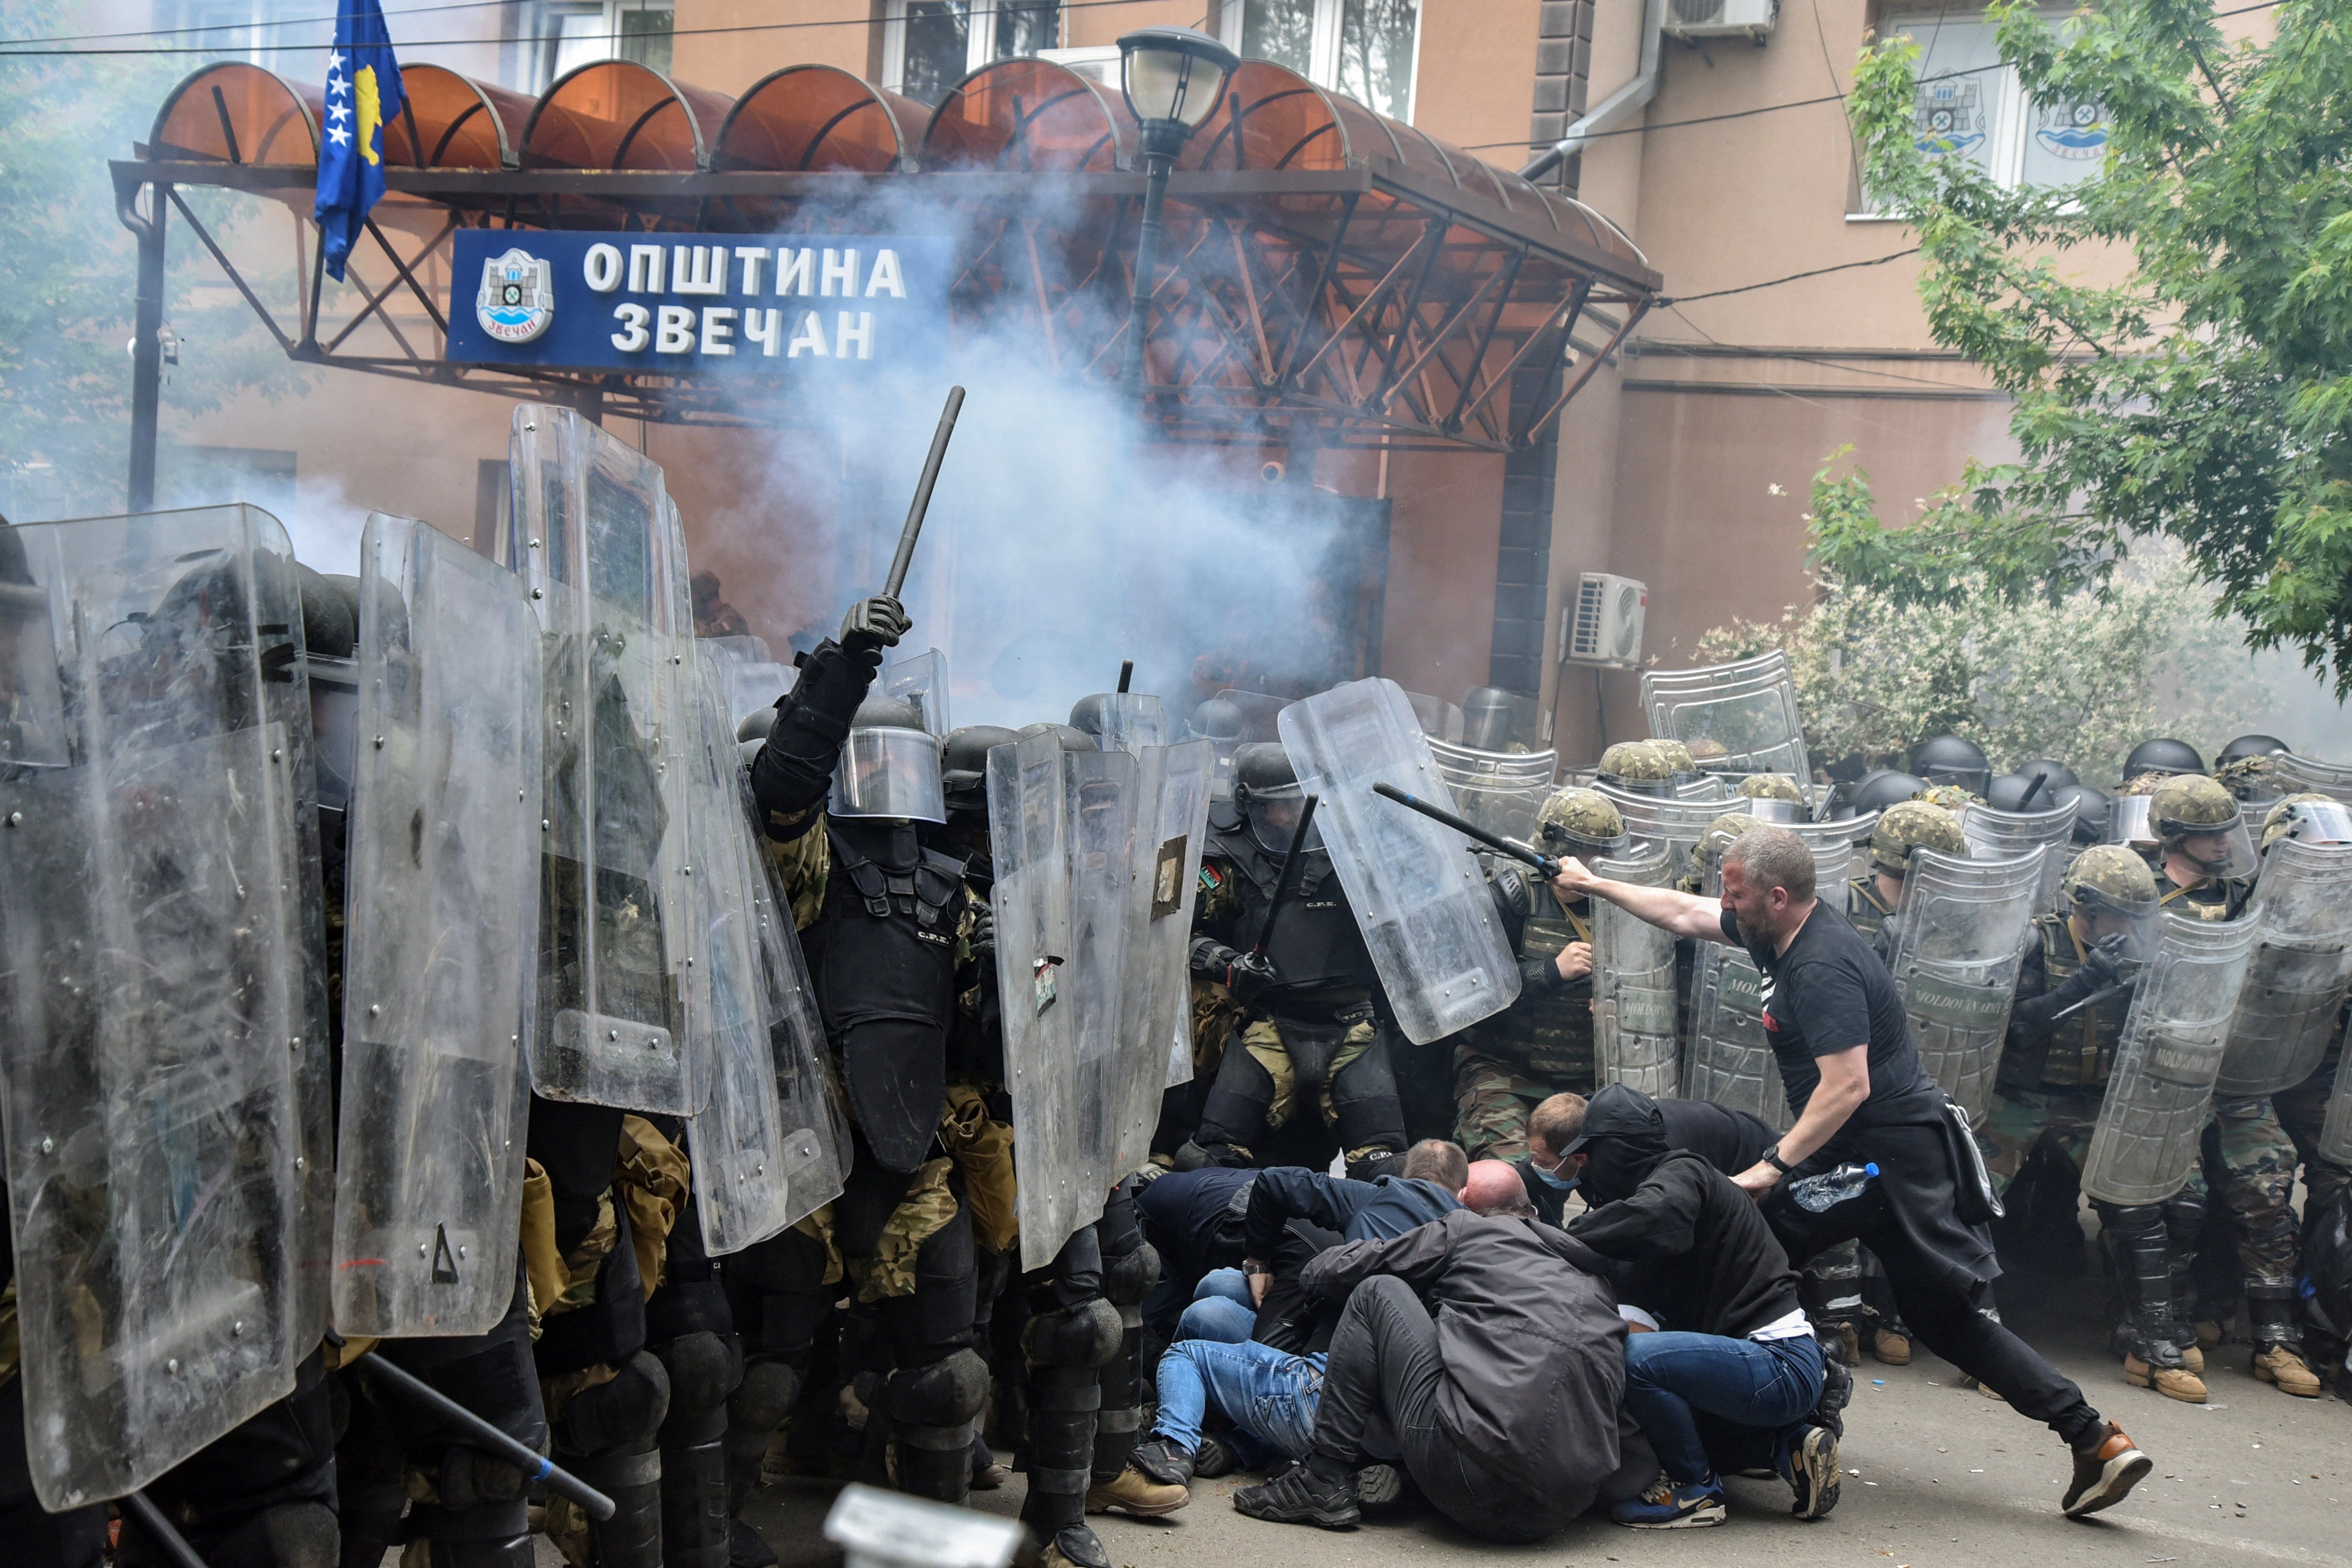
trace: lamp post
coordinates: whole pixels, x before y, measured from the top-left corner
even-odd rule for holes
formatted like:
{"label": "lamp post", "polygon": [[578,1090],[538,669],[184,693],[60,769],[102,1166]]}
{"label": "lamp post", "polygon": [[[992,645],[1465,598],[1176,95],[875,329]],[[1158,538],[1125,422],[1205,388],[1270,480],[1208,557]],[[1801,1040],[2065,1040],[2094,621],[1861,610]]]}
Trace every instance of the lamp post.
{"label": "lamp post", "polygon": [[1172,162],[1192,132],[1214,110],[1239,59],[1213,37],[1185,26],[1149,26],[1121,36],[1122,89],[1129,106],[1139,123],[1139,146],[1148,180],[1139,242],[1122,385],[1127,396],[1140,399],[1143,391],[1144,342],[1158,249],[1163,232],[1162,213]]}

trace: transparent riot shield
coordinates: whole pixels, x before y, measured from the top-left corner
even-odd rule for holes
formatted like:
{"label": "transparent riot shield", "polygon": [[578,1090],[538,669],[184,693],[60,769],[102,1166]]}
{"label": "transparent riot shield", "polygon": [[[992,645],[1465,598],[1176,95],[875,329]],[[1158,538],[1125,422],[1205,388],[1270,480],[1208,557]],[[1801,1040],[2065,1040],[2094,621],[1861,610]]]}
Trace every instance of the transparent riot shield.
{"label": "transparent riot shield", "polygon": [[1139,752],[1147,746],[1163,746],[1177,739],[1177,728],[1171,721],[1160,697],[1144,693],[1098,693],[1097,717],[1101,731],[1097,740],[1102,749]]}
{"label": "transparent riot shield", "polygon": [[[1593,967],[1592,992],[1597,1085],[1622,1083],[1658,1099],[1679,1094],[1678,1004],[1675,936],[1632,915],[1610,902],[1593,900]],[[1594,868],[1604,878],[1647,886],[1664,886],[1670,879],[1670,857],[1663,846],[1644,845],[1637,856],[1597,861]]]}
{"label": "transparent riot shield", "polygon": [[2077,815],[2070,805],[2049,810],[2025,813],[2002,812],[1985,805],[1970,805],[1959,815],[1963,834],[1972,858],[1998,861],[2044,848],[2050,851],[2043,858],[2035,913],[2050,912],[2057,909],[2060,883],[2072,857],[2069,851]]}
{"label": "transparent riot shield", "polygon": [[1452,800],[1402,690],[1392,680],[1370,679],[1342,684],[1283,709],[1277,728],[1303,790],[1321,797],[1315,825],[1328,850],[1400,1029],[1417,1045],[1425,1045],[1501,1010],[1519,994],[1518,971],[1477,863],[1458,833],[1372,794],[1376,781],[1450,807]]}
{"label": "transparent riot shield", "polygon": [[773,659],[764,640],[751,635],[698,639],[698,646],[719,654],[726,698],[726,709],[731,724],[738,725],[753,712],[772,712],[780,698],[795,685],[798,672],[793,665]]}
{"label": "transparent riot shield", "polygon": [[2221,923],[2169,912],[2163,917],[2159,950],[2138,977],[2083,1171],[2082,1190],[2093,1199],[2131,1207],[2163,1202],[2179,1190],[2197,1160],[2225,1041],[2258,933],[2257,923],[2243,919]]}
{"label": "transparent riot shield", "polygon": [[2319,1068],[2336,1028],[2347,991],[2352,991],[2352,845],[2308,843],[2284,838],[2270,849],[2244,916],[2259,931],[2217,1079],[2214,1093],[2225,1099],[2268,1096],[2300,1084]]}
{"label": "transparent riot shield", "polygon": [[2281,753],[2271,759],[2284,787],[2284,793],[2315,793],[2327,795],[2341,802],[2352,805],[2352,763],[2331,763],[2289,753]]}
{"label": "transparent riot shield", "polygon": [[1465,720],[1462,709],[1452,703],[1430,695],[1408,690],[1405,694],[1426,737],[1433,742],[1444,742],[1459,744],[1463,739]]}
{"label": "transparent riot shield", "polygon": [[1900,933],[1889,968],[1902,994],[1923,1066],[1975,1126],[1988,1111],[2026,941],[2037,909],[2047,850],[2038,848],[2004,860],[1965,858],[1915,847],[1897,919]]}
{"label": "transparent riot shield", "polygon": [[1189,954],[1192,916],[1215,763],[1214,747],[1207,741],[1195,741],[1174,746],[1144,748],[1137,753],[1137,822],[1130,869],[1127,979],[1122,996],[1121,1048],[1159,1055],[1159,1075],[1146,1089],[1129,1086],[1117,1161],[1118,1174],[1138,1168],[1148,1156],[1162,1089],[1190,1080],[1192,1058]]}
{"label": "transparent riot shield", "polygon": [[332,1194],[315,805],[299,602],[285,531],[264,512],[238,506],[16,528],[26,582],[47,613],[20,616],[10,652],[20,690],[56,690],[44,765],[9,768],[0,779],[0,1122],[9,1194],[27,1464],[41,1505],[55,1511],[118,1496],[144,1485],[294,1387],[295,1367],[323,1332]]}
{"label": "transparent riot shield", "polygon": [[421,521],[372,514],[361,541],[357,727],[348,842],[342,1062],[332,1279],[334,1320],[343,1333],[403,1337],[484,1333],[504,1317],[512,1298],[528,1089],[521,1043],[535,1030],[541,760],[541,638],[522,580]]}
{"label": "transparent riot shield", "polygon": [[1226,689],[1216,693],[1217,699],[1232,703],[1244,716],[1244,731],[1240,739],[1244,742],[1264,742],[1278,740],[1278,716],[1291,702],[1290,699],[1278,698],[1260,692]]}
{"label": "transparent riot shield", "polygon": [[1775,1058],[1762,1022],[1762,979],[1743,949],[1709,941],[1697,943],[1691,985],[1689,1070],[1682,1086],[1685,1098],[1707,1100],[1758,1115],[1778,1131],[1785,1131],[1793,1121]]}
{"label": "transparent riot shield", "polygon": [[1706,773],[1699,776],[1676,782],[1674,786],[1675,798],[1687,802],[1720,802],[1734,798],[1727,782],[1727,774]]}
{"label": "transparent riot shield", "polygon": [[724,710],[724,684],[719,658],[710,650],[698,648],[696,734],[685,763],[693,913],[698,922],[690,960],[681,977],[686,1037],[691,1049],[707,1054],[713,1068],[708,1102],[687,1124],[694,1194],[706,1248],[713,1256],[734,1252],[785,1228],[789,1191],[787,1131],[782,1117],[756,894],[761,878],[744,805],[737,749]]}
{"label": "transparent riot shield", "polygon": [[2352,1164],[2352,1068],[2347,1068],[2340,1061],[2325,1112],[2317,1149],[2320,1157],[2342,1164]]}
{"label": "transparent riot shield", "polygon": [[534,1088],[544,1096],[683,1116],[699,1111],[709,1095],[710,1061],[684,1039],[681,984],[698,917],[692,907],[685,796],[692,689],[685,666],[692,640],[687,566],[656,465],[565,408],[522,404],[515,411],[510,446],[516,530],[522,534],[543,632],[544,699],[540,1023],[529,1057]]}
{"label": "transparent riot shield", "polygon": [[[1024,1268],[1048,1263],[1090,1198],[1076,1191],[1076,1131],[1064,1118],[1077,1058],[1079,1011],[1068,969],[1073,945],[1062,746],[1051,734],[1041,733],[991,749],[986,770],[993,879],[992,892],[1006,1082],[1013,1106],[1017,1191]],[[1091,1194],[1096,1214],[1105,1194]]]}
{"label": "transparent riot shield", "polygon": [[919,655],[885,665],[876,683],[877,692],[909,702],[922,716],[925,729],[935,739],[943,740],[950,729],[947,656],[935,647]]}
{"label": "transparent riot shield", "polygon": [[1653,734],[1676,740],[1696,750],[1707,742],[1723,749],[1706,762],[1706,769],[1738,775],[1774,771],[1801,781],[1811,777],[1791,672],[1785,653],[1776,650],[1759,657],[1725,665],[1671,671],[1645,671],[1642,679],[1643,698]]}
{"label": "transparent riot shield", "polygon": [[1490,832],[1532,843],[1540,805],[1551,792],[1558,754],[1551,751],[1525,753],[1482,752],[1431,738],[1427,744],[1461,815]]}

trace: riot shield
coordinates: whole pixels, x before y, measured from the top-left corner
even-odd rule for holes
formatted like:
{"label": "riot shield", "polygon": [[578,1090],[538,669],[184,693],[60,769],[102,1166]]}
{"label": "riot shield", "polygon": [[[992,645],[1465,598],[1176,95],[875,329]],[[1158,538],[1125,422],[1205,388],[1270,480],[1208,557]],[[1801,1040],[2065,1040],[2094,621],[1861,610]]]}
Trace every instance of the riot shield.
{"label": "riot shield", "polygon": [[2270,848],[2244,916],[2259,930],[2215,1084],[2215,1095],[2227,1099],[2269,1096],[2301,1083],[2318,1068],[2333,1037],[2347,991],[2352,991],[2352,845],[2309,843],[2284,838]]}
{"label": "riot shield", "polygon": [[696,925],[687,840],[688,741],[695,735],[685,657],[691,647],[687,564],[668,514],[660,468],[565,408],[522,404],[514,414],[511,445],[515,526],[529,538],[530,577],[541,616],[544,708],[539,1028],[528,1043],[533,1087],[543,1096],[688,1117],[701,1110],[709,1094],[710,1060],[684,1038],[681,985]]}
{"label": "riot shield", "polygon": [[540,636],[522,580],[423,522],[373,513],[361,540],[357,724],[349,827],[342,1060],[332,1280],[335,1323],[346,1334],[407,1337],[484,1333],[504,1316],[512,1299],[528,1090],[520,1043],[534,1031],[541,767]]}
{"label": "riot shield", "polygon": [[2162,1203],[2181,1189],[2198,1155],[2228,1032],[2258,933],[2256,922],[2245,920],[2218,922],[2167,912],[2158,952],[2139,976],[2116,1050],[2109,1082],[2083,1168],[2082,1191],[2096,1200],[2129,1207]]}
{"label": "riot shield", "polygon": [[1483,876],[1458,833],[1373,795],[1376,781],[1450,807],[1451,798],[1402,690],[1394,682],[1378,679],[1345,683],[1288,706],[1279,714],[1280,737],[1304,791],[1321,797],[1316,823],[1345,890],[1398,1026],[1414,1044],[1426,1045],[1503,1009],[1518,996],[1519,974]]}
{"label": "riot shield", "polygon": [[1244,717],[1244,731],[1239,739],[1244,742],[1264,742],[1278,740],[1278,716],[1292,700],[1274,697],[1265,693],[1226,689],[1215,693],[1218,699],[1234,704]]}
{"label": "riot shield", "polygon": [[[1657,1099],[1678,1095],[1678,1004],[1675,936],[1602,900],[1594,899],[1592,994],[1597,1086],[1622,1082]],[[1627,858],[1597,860],[1595,869],[1602,877],[1645,886],[1664,886],[1670,879],[1670,857],[1663,846],[1647,846]]]}
{"label": "riot shield", "polygon": [[1734,797],[1727,784],[1727,774],[1705,773],[1696,777],[1677,781],[1673,787],[1674,798],[1686,802],[1723,802]]}
{"label": "riot shield", "polygon": [[1777,1063],[1763,1025],[1762,976],[1742,949],[1709,941],[1697,943],[1692,980],[1689,1067],[1683,1088],[1685,1098],[1708,1100],[1759,1116],[1777,1131],[1785,1131],[1793,1121]]}
{"label": "riot shield", "polygon": [[1644,671],[1642,679],[1643,699],[1653,734],[1676,740],[1692,748],[1711,741],[1724,751],[1706,763],[1707,770],[1739,775],[1760,772],[1780,773],[1803,782],[1811,776],[1792,677],[1786,654],[1776,650],[1759,657],[1725,665],[1671,671]]}
{"label": "riot shield", "polygon": [[2064,805],[2050,810],[2023,813],[2003,812],[1986,805],[1971,805],[1958,816],[1971,857],[1990,860],[2005,859],[2043,848],[2051,851],[2044,857],[2034,912],[2050,912],[2057,909],[2059,886],[2072,856],[2068,853],[2077,816],[2073,806]]}
{"label": "riot shield", "polygon": [[2341,1165],[2352,1165],[2352,1068],[2347,1068],[2340,1061],[2326,1109],[2316,1149],[2319,1156]]}
{"label": "riot shield", "polygon": [[698,647],[718,653],[725,693],[726,708],[731,725],[738,725],[753,712],[772,712],[780,698],[796,684],[798,670],[791,664],[774,660],[764,640],[754,636],[734,636],[698,639]]}
{"label": "riot shield", "polygon": [[1138,1168],[1148,1156],[1162,1089],[1190,1080],[1192,1070],[1190,947],[1193,910],[1215,762],[1214,746],[1205,740],[1171,746],[1148,746],[1137,753],[1137,808],[1127,921],[1130,948],[1122,1000],[1121,1048],[1160,1053],[1160,1069],[1148,1092],[1138,1090],[1122,1121],[1123,1138],[1115,1164],[1118,1174]]}
{"label": "riot shield", "polygon": [[1923,1065],[1974,1127],[1988,1112],[2024,948],[2037,906],[2048,849],[2036,849],[2004,860],[1964,858],[1915,847],[1897,918],[1901,931],[1889,968],[1902,994]]}
{"label": "riot shield", "polygon": [[299,605],[286,534],[265,512],[238,506],[16,528],[26,582],[47,608],[19,620],[10,658],[59,696],[47,766],[11,768],[0,784],[0,1122],[10,1201],[27,1459],[38,1500],[53,1512],[119,1496],[142,1486],[293,1388],[296,1365],[322,1334],[333,1199],[315,807]]}
{"label": "riot shield", "polygon": [[1160,697],[1150,693],[1098,693],[1089,700],[1097,704],[1096,720],[1102,731],[1097,738],[1101,749],[1139,753],[1143,748],[1167,745],[1179,737]]}
{"label": "riot shield", "polygon": [[1071,910],[1061,745],[1050,733],[1038,733],[988,752],[987,780],[997,965],[1005,1070],[1013,1108],[1019,1212],[1025,1268],[1049,1261],[1061,1242],[1045,1238],[1081,1203],[1066,1173],[1076,1162],[1064,1144],[1078,1133],[1057,1120],[1064,1086],[1076,1075],[1077,1005],[1070,994]]}
{"label": "riot shield", "polygon": [[2271,758],[2284,786],[2284,793],[2315,793],[2327,795],[2341,802],[2352,805],[2352,763],[2330,763],[2290,753],[2281,753]]}
{"label": "riot shield", "polygon": [[1665,847],[1670,857],[1672,878],[1678,880],[1695,875],[1691,857],[1706,827],[1736,807],[1721,801],[1692,802],[1626,792],[1602,783],[1591,786],[1617,807],[1628,831],[1635,839]]}
{"label": "riot shield", "polygon": [[1462,709],[1452,703],[1430,695],[1408,690],[1405,695],[1425,736],[1433,742],[1444,742],[1459,744],[1463,739],[1465,720]]}
{"label": "riot shield", "polygon": [[924,729],[936,739],[942,741],[950,730],[947,657],[935,647],[921,654],[883,666],[875,687],[880,694],[908,701],[922,715]]}
{"label": "riot shield", "polygon": [[1459,814],[1487,831],[1532,843],[1539,809],[1550,792],[1558,756],[1554,752],[1511,753],[1477,751],[1430,738],[1429,750],[1454,798]]}

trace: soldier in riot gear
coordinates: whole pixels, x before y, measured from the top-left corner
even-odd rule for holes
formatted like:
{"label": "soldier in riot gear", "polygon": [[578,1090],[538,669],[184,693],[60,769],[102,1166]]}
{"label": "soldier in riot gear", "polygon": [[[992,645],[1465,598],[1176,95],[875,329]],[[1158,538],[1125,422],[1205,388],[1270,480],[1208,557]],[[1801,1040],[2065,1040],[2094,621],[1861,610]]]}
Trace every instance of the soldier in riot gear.
{"label": "soldier in riot gear", "polygon": [[2257,733],[2249,733],[2231,740],[2215,757],[2214,766],[2217,771],[2243,758],[2269,756],[2290,753],[2292,749],[2276,737]]}
{"label": "soldier in riot gear", "polygon": [[[2120,845],[2085,848],[2071,864],[2061,883],[2063,910],[2038,916],[2020,977],[1991,1110],[1978,1135],[1994,1180],[2009,1190],[2039,1147],[2053,1149],[2078,1182],[2131,1001],[2130,985],[2144,960],[2158,900],[2156,879],[2137,856]],[[2190,1303],[2189,1264],[2207,1211],[2206,1184],[2193,1168],[2187,1185],[2165,1203],[2142,1205],[2097,1205],[2113,1305],[2114,1349],[2123,1358],[2126,1382],[2191,1404],[2206,1400],[2203,1357],[2183,1311]],[[2053,1222],[2073,1241],[2076,1186],[2011,1204],[2062,1216]],[[2034,1165],[2036,1182],[2050,1179],[2045,1166]]]}
{"label": "soldier in riot gear", "polygon": [[1956,784],[1932,784],[1916,797],[1923,802],[1938,806],[1956,815],[1970,806],[1987,805],[1982,796]]}
{"label": "soldier in riot gear", "polygon": [[886,1437],[896,1439],[896,1479],[903,1490],[957,1504],[967,1497],[973,1459],[971,1424],[987,1397],[987,1364],[971,1345],[979,1273],[966,1179],[940,1141],[949,1113],[949,1040],[975,922],[964,861],[925,844],[945,822],[939,745],[901,702],[866,697],[885,649],[910,625],[896,600],[878,595],[851,607],[839,636],[810,652],[751,772],[754,795],[766,818],[767,851],[801,923],[813,990],[852,1114],[853,1163],[843,1195],[789,1231],[740,1253],[726,1272],[751,1363],[730,1429],[739,1473],[793,1402],[838,1281],[872,1339],[873,1363],[856,1381],[868,1415],[869,1467]]}
{"label": "soldier in riot gear", "polygon": [[[1547,886],[1527,889],[1511,867],[1496,867],[1497,879],[1507,872],[1523,889],[1506,909],[1506,928],[1517,927],[1521,979],[1520,996],[1509,1008],[1470,1027],[1455,1048],[1454,1089],[1457,1110],[1455,1137],[1472,1159],[1519,1160],[1528,1152],[1527,1126],[1535,1106],[1557,1092],[1590,1092],[1594,1081],[1594,1029],[1590,983],[1593,962],[1591,910],[1585,900],[1563,905]],[[1622,852],[1631,841],[1618,807],[1596,791],[1570,787],[1552,793],[1538,811],[1538,832],[1545,853],[1592,859]]]}
{"label": "soldier in riot gear", "polygon": [[1910,760],[1910,771],[1931,785],[1943,784],[1955,785],[1979,798],[1983,797],[1993,775],[1989,759],[1979,747],[1959,736],[1948,734],[1923,742],[1914,748]]}
{"label": "soldier in riot gear", "polygon": [[[2320,1152],[2329,1097],[2339,1079],[2347,1033],[2341,1016],[2331,1044],[2318,1067],[2299,1085],[2273,1096],[2273,1108],[2302,1158],[2304,1180],[2308,1190],[2305,1215],[2320,1215],[2352,1180],[2352,1170]],[[2264,853],[2284,839],[2329,844],[2352,843],[2352,808],[2326,795],[2301,793],[2282,798],[2265,816],[2261,839]]]}
{"label": "soldier in riot gear", "polygon": [[[1234,830],[1212,830],[1200,876],[1191,971],[1212,984],[1195,1002],[1195,1029],[1223,1030],[1227,1041],[1194,1141],[1179,1152],[1177,1166],[1254,1164],[1267,1136],[1313,1104],[1336,1131],[1350,1174],[1367,1180],[1393,1169],[1405,1148],[1404,1119],[1393,1076],[1391,1035],[1379,980],[1352,910],[1318,839],[1310,838],[1299,868],[1286,864],[1304,802],[1292,764],[1279,742],[1253,742],[1236,752],[1234,797],[1244,818]],[[1265,952],[1255,952],[1285,873],[1296,877],[1296,892],[1282,909]]]}
{"label": "soldier in riot gear", "polygon": [[2053,804],[2070,805],[2076,813],[2071,841],[2077,847],[2085,847],[2105,841],[2110,803],[2108,795],[2095,786],[2075,784],[2062,786],[2056,791]]}
{"label": "soldier in riot gear", "polygon": [[1927,781],[1913,774],[1893,771],[1883,771],[1860,781],[1852,793],[1853,812],[1858,816],[1885,809],[1900,803],[1919,798],[1929,786]]}
{"label": "soldier in riot gear", "polygon": [[1629,793],[1663,796],[1672,796],[1676,773],[1685,770],[1654,740],[1615,742],[1604,750],[1596,770],[1599,781]]}
{"label": "soldier in riot gear", "polygon": [[[2257,1378],[2299,1397],[2317,1397],[2319,1382],[2303,1360],[2295,1282],[2300,1273],[2299,1240],[2291,1199],[2298,1156],[2269,1098],[2217,1098],[2204,1137],[2205,1178],[2233,1236],[2255,1351],[2253,1367]],[[2186,773],[2162,779],[2147,795],[2148,827],[2156,838],[2155,872],[2161,907],[2211,921],[2235,919],[2251,895],[2253,862],[2242,806],[2227,789],[2209,777]],[[2219,1258],[2218,1237],[2209,1230],[2196,1331],[2200,1345],[2218,1344],[2234,1310],[2225,1304],[2231,1282]]]}
{"label": "soldier in riot gear", "polygon": [[2204,762],[2194,747],[2183,741],[2168,738],[2152,738],[2142,742],[2128,753],[2121,772],[2121,780],[2126,782],[2148,773],[2163,775],[2201,773],[2206,772]]}

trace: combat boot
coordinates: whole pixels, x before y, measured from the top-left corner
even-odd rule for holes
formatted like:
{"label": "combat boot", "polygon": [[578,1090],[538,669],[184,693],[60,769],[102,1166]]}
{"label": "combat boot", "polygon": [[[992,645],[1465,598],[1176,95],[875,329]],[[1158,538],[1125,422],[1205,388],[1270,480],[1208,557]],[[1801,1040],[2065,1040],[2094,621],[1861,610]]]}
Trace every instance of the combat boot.
{"label": "combat boot", "polygon": [[2187,1403],[2202,1404],[2208,1400],[2208,1391],[2201,1378],[2186,1367],[2164,1364],[2159,1361],[2144,1358],[2135,1352],[2126,1352],[2124,1360],[2124,1381],[2133,1386],[2152,1389],[2168,1397]]}
{"label": "combat boot", "polygon": [[2246,1294],[2253,1343],[2252,1370],[2257,1380],[2277,1386],[2281,1392],[2300,1398],[2317,1398],[2322,1391],[2320,1381],[2303,1358],[2300,1331],[2295,1316],[2299,1303],[2294,1284],[2249,1284]]}
{"label": "combat boot", "polygon": [[2300,1398],[2318,1398],[2322,1391],[2320,1380],[2305,1363],[2298,1348],[2273,1342],[2261,1341],[2256,1342],[2252,1363],[2252,1373],[2258,1380],[2274,1385],[2283,1393]]}
{"label": "combat boot", "polygon": [[1191,1500],[1188,1488],[1156,1481],[1130,1464],[1114,1478],[1095,1482],[1085,1494],[1085,1510],[1089,1513],[1118,1511],[1140,1518],[1160,1517],[1182,1508]]}

